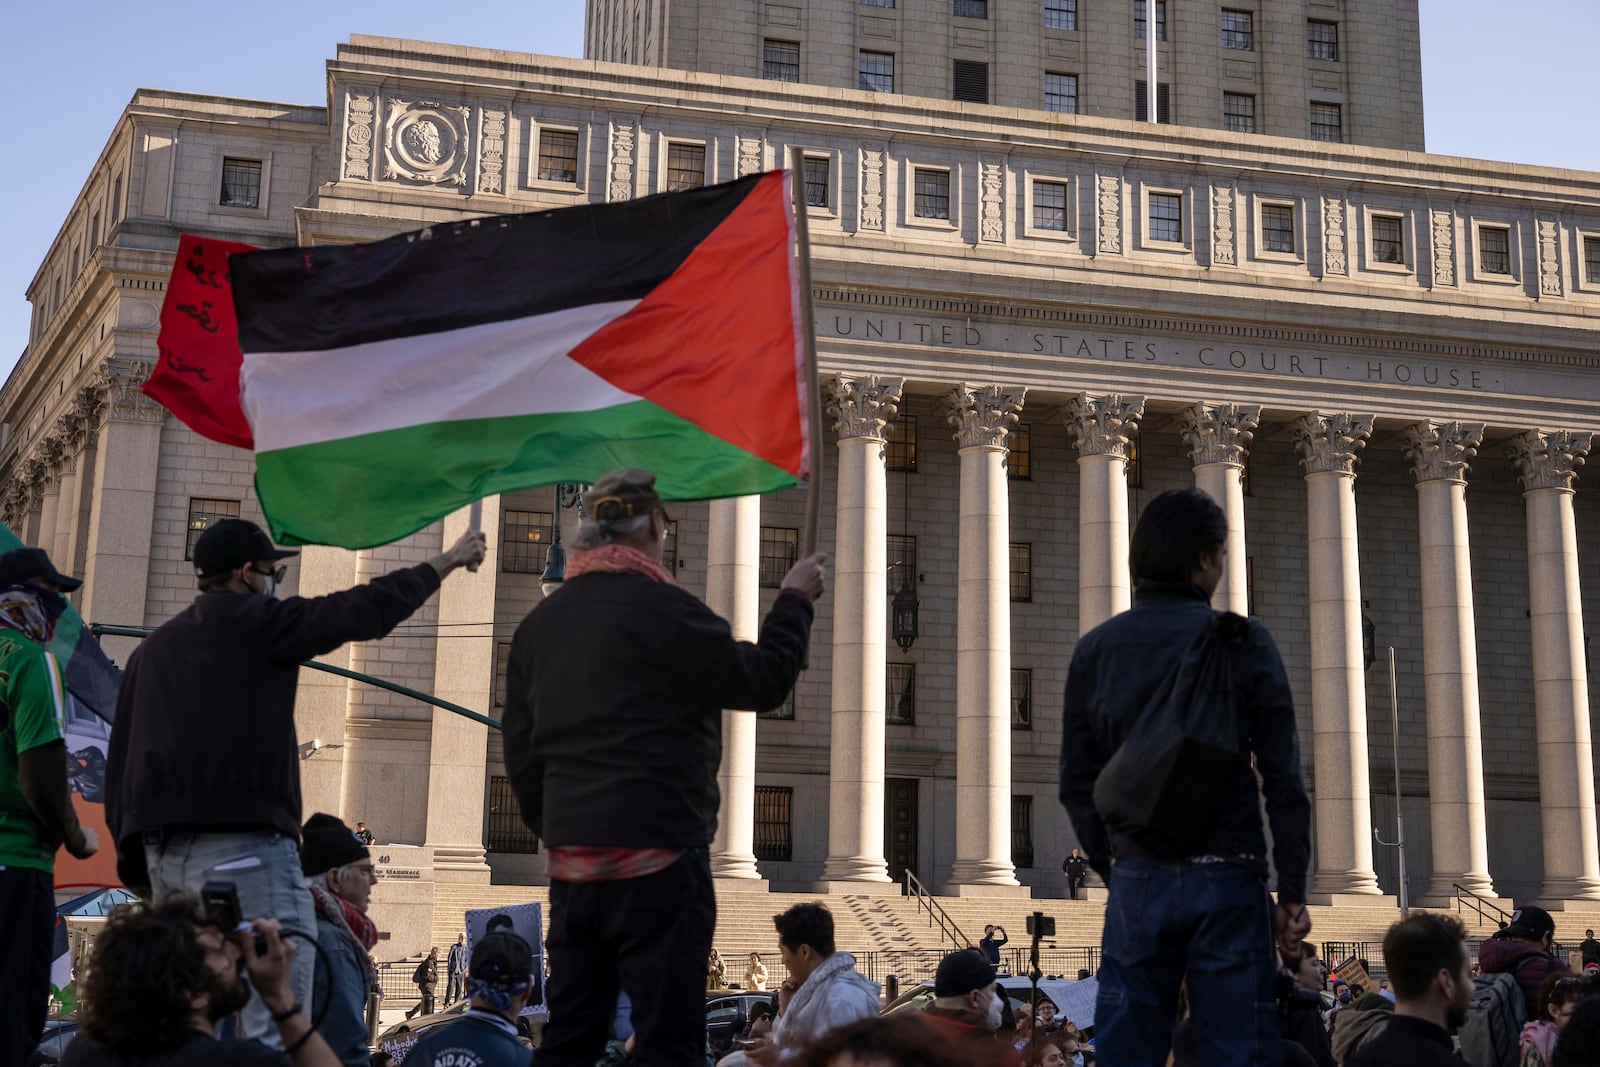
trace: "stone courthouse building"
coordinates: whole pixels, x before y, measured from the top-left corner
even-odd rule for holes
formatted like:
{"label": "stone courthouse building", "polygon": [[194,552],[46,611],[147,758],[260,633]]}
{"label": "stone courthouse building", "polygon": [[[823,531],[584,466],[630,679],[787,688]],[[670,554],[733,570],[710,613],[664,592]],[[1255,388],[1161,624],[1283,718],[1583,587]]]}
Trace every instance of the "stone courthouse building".
{"label": "stone courthouse building", "polygon": [[[1600,175],[1424,154],[1416,0],[1170,0],[1158,9],[1158,124],[1144,123],[1144,3],[1130,0],[591,0],[586,60],[355,36],[327,62],[325,108],[139,90],[118,120],[28,292],[34,316],[26,350],[0,395],[0,483],[7,522],[85,580],[80,607],[93,622],[157,625],[195,595],[188,549],[216,516],[260,517],[248,453],[201,440],[137,392],[157,358],[157,311],[181,231],[277,246],[361,241],[472,216],[616,201],[774,168],[803,148],[822,386],[828,404],[822,538],[834,567],[807,670],[789,704],[768,715],[728,714],[717,873],[792,888],[890,892],[903,871],[949,892],[1058,895],[1072,832],[1056,800],[1063,678],[1077,635],[1130,604],[1126,540],[1144,502],[1167,488],[1201,485],[1231,516],[1230,569],[1216,603],[1261,618],[1277,637],[1295,689],[1305,770],[1316,806],[1312,889],[1322,899],[1397,891],[1393,838],[1398,777],[1414,901],[1476,894],[1553,902],[1600,899],[1588,619],[1600,620],[1600,497],[1578,475],[1600,424]],[[306,806],[363,819],[384,841],[424,846],[438,880],[537,882],[544,857],[515,816],[495,732],[449,713],[327,674],[304,672],[299,713]],[[497,714],[509,635],[539,597],[548,544],[578,520],[546,487],[484,501],[493,565],[458,579],[387,641],[344,649],[328,659]],[[668,552],[680,580],[751,634],[797,548],[804,494],[681,506]],[[372,552],[311,548],[291,567],[290,592],[326,592],[426,557],[466,521],[462,515]],[[908,590],[918,601],[916,634],[894,639],[889,606]],[[1398,745],[1392,743],[1386,647],[1396,653]]]}

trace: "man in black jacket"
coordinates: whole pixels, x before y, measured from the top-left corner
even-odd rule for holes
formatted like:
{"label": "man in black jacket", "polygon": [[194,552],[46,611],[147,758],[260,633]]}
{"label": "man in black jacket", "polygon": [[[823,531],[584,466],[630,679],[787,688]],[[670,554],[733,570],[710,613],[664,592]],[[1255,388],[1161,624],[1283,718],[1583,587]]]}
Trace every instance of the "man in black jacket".
{"label": "man in black jacket", "polygon": [[1464,1061],[1454,1052],[1450,1035],[1466,1021],[1474,989],[1464,926],[1451,916],[1420,913],[1391,926],[1384,939],[1384,959],[1397,1004],[1386,1028],[1347,1060],[1347,1067],[1463,1067]]}
{"label": "man in black jacket", "polygon": [[640,1067],[698,1062],[704,1057],[704,964],[711,947],[715,910],[708,851],[718,816],[722,709],[770,710],[788,697],[803,662],[816,598],[824,591],[822,555],[802,559],[788,572],[755,644],[734,640],[728,623],[676,584],[660,560],[668,522],[650,472],[623,469],[601,477],[585,496],[585,515],[563,585],[535,608],[515,633],[509,660],[503,729],[507,770],[525,822],[545,841],[551,881],[549,1022],[539,1052],[540,1065],[592,1067],[602,1054],[620,987],[630,994]]}
{"label": "man in black jacket", "polygon": [[[274,599],[285,570],[279,561],[298,553],[277,549],[262,529],[245,520],[223,518],[199,537],[192,555],[201,593],[193,604],[153,632],[132,654],[122,683],[108,753],[106,814],[125,884],[159,894],[180,889],[197,893],[211,880],[235,885],[243,919],[274,917],[299,944],[292,975],[296,1001],[311,1000],[316,930],[313,903],[303,881],[298,847],[301,801],[294,705],[299,663],[351,641],[381,638],[422,605],[451,571],[483,561],[484,535],[471,531],[430,562],[388,574],[362,586],[324,597]],[[277,1044],[277,1030],[261,997],[252,996],[242,1015],[241,1036]]]}
{"label": "man in black jacket", "polygon": [[[1282,1054],[1273,1002],[1278,970],[1272,935],[1275,923],[1286,964],[1297,967],[1310,922],[1305,911],[1305,878],[1310,852],[1310,805],[1302,780],[1292,696],[1281,659],[1266,628],[1251,620],[1233,654],[1237,705],[1256,767],[1241,759],[1222,791],[1214,825],[1192,855],[1154,856],[1127,835],[1110,831],[1093,804],[1095,781],[1198,632],[1215,616],[1209,600],[1224,573],[1227,519],[1213,500],[1197,489],[1163,492],[1147,505],[1130,543],[1130,564],[1136,588],[1133,608],[1083,635],[1074,651],[1066,684],[1060,794],[1091,866],[1109,886],[1096,1024],[1096,1046],[1106,1063],[1161,1063],[1167,1060],[1179,989],[1187,975],[1196,1047],[1204,1062],[1278,1064]],[[1266,886],[1268,864],[1261,815],[1262,795],[1271,825],[1279,894],[1275,913]]]}

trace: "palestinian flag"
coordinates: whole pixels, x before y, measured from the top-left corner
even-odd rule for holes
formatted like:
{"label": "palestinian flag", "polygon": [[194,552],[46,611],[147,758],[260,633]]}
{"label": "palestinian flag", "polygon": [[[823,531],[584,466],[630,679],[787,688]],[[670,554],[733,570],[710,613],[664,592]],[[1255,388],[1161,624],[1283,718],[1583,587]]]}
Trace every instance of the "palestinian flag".
{"label": "palestinian flag", "polygon": [[[108,724],[114,719],[121,674],[108,658],[71,603],[58,620],[49,649],[60,666],[64,684],[69,694]],[[8,526],[0,523],[0,552],[27,547]]]}
{"label": "palestinian flag", "polygon": [[653,469],[663,499],[684,500],[762,493],[802,484],[809,477],[808,403],[812,401],[787,172],[772,172],[717,186],[629,201],[441,225],[371,244],[274,250],[230,257],[242,360],[241,389],[256,448],[258,494],[277,542],[362,548],[392,542],[487,494],[562,482],[590,482],[614,467]]}

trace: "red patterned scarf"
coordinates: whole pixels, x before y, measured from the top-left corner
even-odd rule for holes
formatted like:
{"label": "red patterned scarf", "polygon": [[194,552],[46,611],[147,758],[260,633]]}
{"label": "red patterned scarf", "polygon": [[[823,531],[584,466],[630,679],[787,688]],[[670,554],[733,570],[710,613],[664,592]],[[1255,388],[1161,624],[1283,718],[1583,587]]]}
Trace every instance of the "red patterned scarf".
{"label": "red patterned scarf", "polygon": [[642,575],[658,582],[675,584],[675,580],[671,573],[658,562],[637,549],[622,544],[608,544],[595,549],[575,553],[567,567],[565,577],[570,580],[589,573],[629,573]]}

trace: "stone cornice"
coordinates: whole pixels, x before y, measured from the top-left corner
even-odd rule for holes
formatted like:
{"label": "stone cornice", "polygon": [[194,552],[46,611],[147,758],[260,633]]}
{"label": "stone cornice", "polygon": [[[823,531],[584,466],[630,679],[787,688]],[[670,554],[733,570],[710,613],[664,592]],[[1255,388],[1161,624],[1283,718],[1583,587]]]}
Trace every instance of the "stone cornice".
{"label": "stone cornice", "polygon": [[885,441],[884,427],[895,418],[904,385],[904,379],[868,375],[860,377],[838,377],[826,384],[827,410],[840,440],[858,438]]}
{"label": "stone cornice", "polygon": [[959,448],[986,447],[1003,449],[1009,432],[1018,422],[1027,390],[1023,387],[992,385],[974,386],[963,383],[948,394],[949,413],[947,419]]}
{"label": "stone cornice", "polygon": [[1182,439],[1190,448],[1191,461],[1196,465],[1224,463],[1242,467],[1260,417],[1260,405],[1216,404],[1201,402],[1179,413],[1179,426]]}
{"label": "stone cornice", "polygon": [[1439,422],[1425,420],[1407,428],[1402,435],[1402,447],[1418,482],[1437,481],[1465,481],[1471,459],[1475,457],[1484,433],[1484,424],[1468,424],[1455,421]]}
{"label": "stone cornice", "polygon": [[1563,430],[1549,431],[1534,429],[1517,435],[1508,445],[1508,453],[1525,492],[1547,489],[1558,489],[1570,492],[1577,477],[1577,468],[1584,464],[1591,445],[1592,433]]}
{"label": "stone cornice", "polygon": [[1113,394],[1097,395],[1082,393],[1068,401],[1065,426],[1074,439],[1080,456],[1111,455],[1126,459],[1128,444],[1144,412],[1144,397]]}
{"label": "stone cornice", "polygon": [[1345,413],[1306,415],[1297,420],[1292,430],[1294,445],[1301,454],[1301,462],[1306,474],[1331,473],[1353,474],[1358,452],[1365,446],[1373,428],[1373,416]]}

